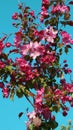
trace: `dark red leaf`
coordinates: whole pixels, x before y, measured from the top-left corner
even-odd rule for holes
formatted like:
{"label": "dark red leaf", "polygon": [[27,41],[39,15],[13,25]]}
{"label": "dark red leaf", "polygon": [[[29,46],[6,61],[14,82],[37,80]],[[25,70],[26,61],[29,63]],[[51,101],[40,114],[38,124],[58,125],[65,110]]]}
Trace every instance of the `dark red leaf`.
{"label": "dark red leaf", "polygon": [[23,114],[23,112],[20,112],[18,115],[19,119]]}
{"label": "dark red leaf", "polygon": [[10,53],[14,52],[12,53],[18,53],[18,49],[17,49],[10,50]]}
{"label": "dark red leaf", "polygon": [[68,3],[73,5],[73,1],[71,1]]}
{"label": "dark red leaf", "polygon": [[73,21],[68,21],[68,23],[67,21],[68,25],[73,26]]}

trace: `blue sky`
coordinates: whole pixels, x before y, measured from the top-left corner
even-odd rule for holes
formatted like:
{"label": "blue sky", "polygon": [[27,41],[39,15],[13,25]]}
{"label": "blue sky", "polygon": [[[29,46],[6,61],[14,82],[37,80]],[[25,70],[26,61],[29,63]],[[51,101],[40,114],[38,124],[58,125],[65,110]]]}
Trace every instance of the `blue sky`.
{"label": "blue sky", "polygon": [[[26,116],[26,111],[24,111],[28,108],[26,107],[30,107],[30,111],[32,109],[30,105],[26,100],[25,98],[17,99],[19,98],[15,97],[14,101],[10,101],[9,99],[3,99],[1,94],[1,90],[0,93],[0,129],[3,130],[26,130],[25,123],[26,119],[27,121],[25,114]],[[17,11],[18,7],[17,8],[18,0],[1,0],[0,5],[0,35],[1,37],[2,33],[6,33],[8,34],[15,31],[15,30],[12,26],[12,21],[11,17],[13,13]],[[72,107],[67,117],[64,118],[61,113],[61,111],[59,114],[55,114],[58,116],[56,117],[60,125],[62,124],[66,124],[68,120],[68,119],[72,119],[73,121],[73,110]],[[21,2],[25,2],[26,4],[27,5],[32,7],[32,9],[37,11],[38,12],[41,2],[38,1],[40,0],[21,0]],[[73,70],[73,50],[71,50],[68,56],[65,55],[61,58],[63,59],[67,59],[69,63],[69,65]],[[73,28],[67,27],[68,32],[73,36]],[[22,118],[20,119],[18,119],[18,116],[19,112],[24,112],[24,114]],[[12,43],[12,38],[10,40]],[[60,128],[56,129],[59,130],[59,129]]]}

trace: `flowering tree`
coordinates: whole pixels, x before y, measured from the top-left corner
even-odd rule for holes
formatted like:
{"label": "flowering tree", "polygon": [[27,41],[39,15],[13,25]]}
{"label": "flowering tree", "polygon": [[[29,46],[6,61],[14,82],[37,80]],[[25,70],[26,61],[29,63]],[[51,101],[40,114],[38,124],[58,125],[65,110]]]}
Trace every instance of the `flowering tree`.
{"label": "flowering tree", "polygon": [[[73,72],[72,71],[68,66],[67,61],[68,60],[64,59],[61,64],[60,60],[63,53],[64,53],[68,54],[69,50],[70,49],[71,49],[73,44],[73,40],[71,37],[71,35],[66,32],[64,26],[68,25],[73,26],[73,22],[70,18],[70,6],[73,2],[71,1],[66,2],[63,0],[42,0],[41,9],[41,10],[36,16],[34,11],[29,8],[31,7],[26,6],[26,7],[22,4],[18,5],[19,9],[19,13],[15,12],[12,16],[12,19],[16,21],[12,25],[18,29],[14,36],[14,43],[12,43],[8,42],[8,36],[6,35],[2,38],[0,40],[0,88],[2,89],[3,97],[8,98],[9,96],[12,101],[14,97],[14,95],[16,95],[20,98],[24,96],[26,97],[26,98],[30,103],[33,107],[33,111],[31,113],[27,111],[28,121],[26,124],[27,126],[27,130],[48,130],[55,129],[58,125],[58,123],[54,115],[54,112],[58,113],[61,109],[62,111],[63,116],[66,116],[69,110],[69,109],[66,104],[68,101],[73,108],[73,85],[71,79],[69,83],[66,80],[65,75],[69,75]],[[4,48],[5,50],[6,48],[8,53],[4,52]],[[30,96],[34,100],[32,101],[30,100]],[[23,113],[20,113],[19,116],[20,118]],[[18,57],[14,58],[15,54]]]}

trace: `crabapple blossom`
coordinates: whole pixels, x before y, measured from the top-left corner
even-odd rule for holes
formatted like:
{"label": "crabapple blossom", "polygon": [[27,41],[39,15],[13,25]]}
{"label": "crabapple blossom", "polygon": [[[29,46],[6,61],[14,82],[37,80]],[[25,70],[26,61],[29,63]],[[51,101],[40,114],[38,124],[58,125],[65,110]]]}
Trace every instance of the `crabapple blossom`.
{"label": "crabapple blossom", "polygon": [[20,29],[19,31],[15,33],[14,44],[16,47],[19,47],[22,40],[22,30]]}
{"label": "crabapple blossom", "polygon": [[69,34],[65,31],[61,31],[60,33],[62,37],[62,40],[63,44],[69,44],[69,43],[73,44],[73,41],[70,35],[71,34]]}
{"label": "crabapple blossom", "polygon": [[24,55],[30,55],[30,58],[31,56],[34,60],[35,59],[39,56],[43,54],[44,50],[44,47],[40,44],[42,43],[34,42],[35,43],[31,42],[29,43],[31,44],[27,44],[20,47],[21,49],[21,51],[22,55],[26,56]]}
{"label": "crabapple blossom", "polygon": [[58,32],[56,29],[55,31],[51,25],[48,29],[47,27],[45,31],[44,38],[42,38],[48,41],[46,42],[49,42],[54,43],[54,39],[55,39]]}
{"label": "crabapple blossom", "polygon": [[49,4],[51,2],[48,0],[42,0],[42,5],[44,5],[44,6]]}
{"label": "crabapple blossom", "polygon": [[67,6],[58,4],[56,6],[52,6],[52,11],[50,11],[54,14],[55,13],[64,13],[67,12],[65,13],[69,12],[69,8]]}
{"label": "crabapple blossom", "polygon": [[17,12],[12,15],[12,19],[17,20],[18,18],[18,13]]}
{"label": "crabapple blossom", "polygon": [[2,89],[3,97],[8,98],[9,94],[9,88],[7,87],[5,87]]}
{"label": "crabapple blossom", "polygon": [[1,54],[4,48],[5,47],[3,42],[1,40],[0,43],[0,54]]}
{"label": "crabapple blossom", "polygon": [[4,83],[2,82],[0,82],[0,88],[4,89],[2,88],[4,88]]}
{"label": "crabapple blossom", "polygon": [[0,69],[4,68],[5,66],[4,61],[3,63],[0,59]]}
{"label": "crabapple blossom", "polygon": [[30,113],[27,113],[28,118],[31,120],[35,118],[36,116],[36,112],[34,111]]}
{"label": "crabapple blossom", "polygon": [[10,41],[9,43],[8,41],[6,44],[6,47],[10,47],[11,45]]}
{"label": "crabapple blossom", "polygon": [[[69,47],[70,48],[72,49],[73,41],[70,34],[65,31],[67,30],[63,30],[62,26],[64,25],[68,25],[72,26],[73,22],[73,21],[70,20],[70,6],[66,5],[65,1],[61,0],[57,1],[51,0],[42,0],[41,7],[41,11],[36,15],[34,14],[34,10],[32,10],[27,6],[22,5],[24,4],[19,4],[19,9],[20,9],[19,13],[15,12],[12,16],[12,19],[16,21],[16,24],[14,21],[13,25],[18,30],[14,35],[14,41],[12,45],[9,41],[9,36],[7,35],[0,39],[0,87],[2,91],[3,97],[8,98],[9,96],[12,101],[16,93],[16,96],[20,98],[24,96],[29,102],[32,106],[33,107],[33,111],[31,112],[27,112],[28,122],[26,123],[27,129],[28,130],[32,129],[33,130],[38,129],[36,130],[46,129],[44,130],[50,129],[48,130],[55,129],[58,125],[58,124],[54,115],[53,117],[53,112],[56,113],[62,111],[62,115],[64,116],[68,115],[69,107],[67,107],[67,101],[73,108],[73,85],[72,81],[68,82],[65,75],[71,75],[72,71],[69,66],[66,59],[63,59],[63,63],[61,60],[61,57],[65,51],[66,55],[69,51]],[[7,52],[5,52],[5,49],[7,49]],[[61,29],[60,28],[60,24],[61,26],[62,24]],[[33,100],[30,99],[32,98]]]}
{"label": "crabapple blossom", "polygon": [[29,13],[32,17],[36,16],[34,14],[34,10]]}

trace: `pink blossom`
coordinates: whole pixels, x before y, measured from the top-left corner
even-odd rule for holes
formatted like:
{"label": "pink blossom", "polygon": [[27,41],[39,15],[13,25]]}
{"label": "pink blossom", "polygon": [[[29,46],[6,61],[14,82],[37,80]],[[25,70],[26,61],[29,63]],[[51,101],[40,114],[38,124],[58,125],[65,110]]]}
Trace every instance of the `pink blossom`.
{"label": "pink blossom", "polygon": [[69,8],[67,6],[63,5],[61,5],[57,4],[56,6],[52,6],[52,11],[50,12],[55,13],[62,13],[69,12]]}
{"label": "pink blossom", "polygon": [[34,11],[32,11],[28,13],[33,17],[35,16],[34,13]]}
{"label": "pink blossom", "polygon": [[40,21],[43,22],[44,20],[44,18],[48,17],[49,13],[48,15],[48,10],[44,7],[46,6],[42,6],[42,10],[40,14],[41,14]]}
{"label": "pink blossom", "polygon": [[25,55],[29,55],[29,53],[30,45],[28,44],[26,44],[20,47],[21,51],[21,52],[25,57]]}
{"label": "pink blossom", "polygon": [[43,17],[47,17],[48,15],[48,11],[46,9],[45,11],[41,11],[42,18]]}
{"label": "pink blossom", "polygon": [[16,61],[17,65],[22,73],[26,76],[25,77],[24,79],[28,81],[29,80],[33,79],[34,77],[34,73],[32,72],[32,68],[31,67],[24,58],[17,58]]}
{"label": "pink blossom", "polygon": [[4,48],[4,44],[1,40],[0,42],[0,54],[1,54]]}
{"label": "pink blossom", "polygon": [[40,22],[43,22],[44,21],[44,17],[42,15],[40,18]]}
{"label": "pink blossom", "polygon": [[69,44],[69,43],[73,44],[73,40],[72,40],[70,35],[65,31],[61,31],[60,33],[62,37],[62,40],[63,44]]}
{"label": "pink blossom", "polygon": [[22,72],[28,70],[29,66],[30,67],[28,63],[27,63],[25,59],[21,58],[16,58],[16,62],[17,64],[20,68],[20,69]]}
{"label": "pink blossom", "polygon": [[44,88],[39,89],[41,90],[37,90],[37,96],[36,94],[35,104],[41,104],[42,103],[42,99],[44,92]]}
{"label": "pink blossom", "polygon": [[72,69],[68,68],[67,70],[67,74],[68,72],[70,74],[72,71]]}
{"label": "pink blossom", "polygon": [[47,7],[49,4],[50,3],[49,0],[42,0],[42,6],[41,11],[40,15],[41,13],[40,21],[43,22],[46,17],[48,17],[49,14],[48,11]]}
{"label": "pink blossom", "polygon": [[61,96],[62,94],[61,90],[57,89],[56,89],[54,93],[56,97],[57,96]]}
{"label": "pink blossom", "polygon": [[30,42],[30,44],[23,45],[21,48],[21,52],[24,56],[27,55],[28,55],[34,59],[35,59],[42,54],[43,54],[44,48],[45,47],[41,46],[41,44],[37,42],[32,43],[34,42]]}
{"label": "pink blossom", "polygon": [[2,82],[0,82],[0,88],[4,89],[2,88],[4,88],[4,83]]}
{"label": "pink blossom", "polygon": [[60,82],[63,86],[66,82],[66,80],[65,79],[61,79]]}
{"label": "pink blossom", "polygon": [[33,34],[35,34],[33,35],[37,37],[41,40],[42,40],[44,36],[44,30],[41,30],[39,31],[35,29]]}
{"label": "pink blossom", "polygon": [[41,113],[42,111],[42,100],[43,102],[42,98],[43,100],[44,88],[40,88],[42,89],[37,90],[37,94],[35,100],[35,111],[36,109],[37,113]]}
{"label": "pink blossom", "polygon": [[43,117],[47,120],[51,117],[51,112],[48,107],[44,107],[43,109],[42,107],[42,113]]}
{"label": "pink blossom", "polygon": [[9,94],[9,88],[7,87],[2,89],[3,95],[5,98],[8,98]]}
{"label": "pink blossom", "polygon": [[34,111],[30,113],[27,113],[27,115],[29,119],[30,120],[34,119],[36,116],[36,112]]}
{"label": "pink blossom", "polygon": [[28,81],[34,78],[34,75],[31,69],[32,68],[28,68],[28,69],[25,73],[26,75],[25,80]]}
{"label": "pink blossom", "polygon": [[68,60],[64,60],[63,63],[66,63],[67,61]]}
{"label": "pink blossom", "polygon": [[4,68],[5,66],[5,65],[0,59],[0,69]]}
{"label": "pink blossom", "polygon": [[60,5],[58,3],[56,6],[52,6],[52,10],[51,11],[52,13],[56,13],[60,11]]}
{"label": "pink blossom", "polygon": [[6,42],[5,46],[6,44],[6,47],[10,47],[11,45],[11,43],[10,42]]}
{"label": "pink blossom", "polygon": [[32,123],[32,121],[30,119],[27,123],[26,121],[26,127],[29,128],[29,127]]}
{"label": "pink blossom", "polygon": [[38,94],[36,97],[35,103],[37,104],[37,103],[41,104],[42,102],[42,96]]}
{"label": "pink blossom", "polygon": [[65,74],[69,74],[73,71],[69,68],[65,69],[64,70]]}
{"label": "pink blossom", "polygon": [[38,95],[42,95],[44,92],[44,88],[43,87],[39,90],[38,88],[37,93]]}
{"label": "pink blossom", "polygon": [[50,112],[48,107],[44,105],[43,104],[43,100],[44,88],[42,86],[42,88],[37,90],[37,94],[35,100],[35,109],[37,113],[42,114],[45,119],[48,120],[46,119],[50,118],[51,114],[51,112]]}
{"label": "pink blossom", "polygon": [[64,13],[67,12],[65,13],[69,12],[69,8],[66,6],[64,5],[60,7],[60,11],[63,13]]}
{"label": "pink blossom", "polygon": [[54,61],[55,62],[56,59],[54,54],[50,52],[47,52],[47,54],[42,56],[40,59],[41,64],[42,63],[49,64],[51,65]]}
{"label": "pink blossom", "polygon": [[15,33],[14,44],[16,47],[19,47],[22,40],[22,30],[19,30],[19,31]]}
{"label": "pink blossom", "polygon": [[17,12],[12,15],[12,19],[17,20],[18,18],[18,13]]}
{"label": "pink blossom", "polygon": [[73,93],[73,84],[67,83],[65,83],[63,87],[63,89],[67,91],[69,93]]}
{"label": "pink blossom", "polygon": [[67,96],[62,95],[64,96],[61,96],[61,100],[63,104],[67,101],[68,101],[66,97]]}
{"label": "pink blossom", "polygon": [[50,26],[48,29],[47,27],[45,31],[44,38],[42,38],[47,40],[47,42],[49,42],[53,43],[55,38],[56,38],[56,36],[58,32],[59,31],[52,29],[54,28]]}
{"label": "pink blossom", "polygon": [[42,4],[47,5],[49,5],[50,1],[49,3],[49,0],[42,0]]}

